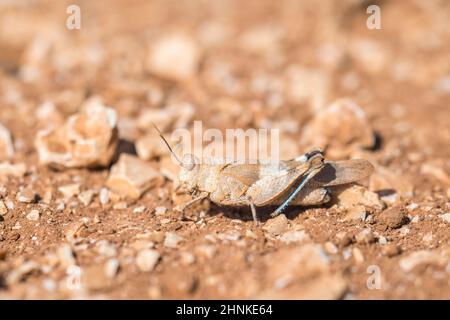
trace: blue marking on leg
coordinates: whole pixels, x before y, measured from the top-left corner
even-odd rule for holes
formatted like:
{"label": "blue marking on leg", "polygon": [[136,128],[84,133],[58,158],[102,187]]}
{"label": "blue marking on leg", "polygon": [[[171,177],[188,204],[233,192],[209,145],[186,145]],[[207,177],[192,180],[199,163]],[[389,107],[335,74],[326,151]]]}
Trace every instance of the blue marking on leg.
{"label": "blue marking on leg", "polygon": [[280,205],[271,215],[273,218],[283,212],[296,197],[305,185],[316,173],[315,171],[308,173],[307,177],[304,178],[300,184],[291,194],[285,201],[285,202]]}

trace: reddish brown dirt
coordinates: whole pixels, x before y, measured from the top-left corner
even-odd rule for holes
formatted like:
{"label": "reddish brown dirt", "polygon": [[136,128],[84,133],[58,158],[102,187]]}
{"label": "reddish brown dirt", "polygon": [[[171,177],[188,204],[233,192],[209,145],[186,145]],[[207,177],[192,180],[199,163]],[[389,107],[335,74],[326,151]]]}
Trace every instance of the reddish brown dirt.
{"label": "reddish brown dirt", "polygon": [[[0,218],[0,298],[125,298],[164,299],[247,298],[450,299],[450,265],[448,261],[432,259],[409,270],[400,267],[400,261],[419,250],[449,258],[450,224],[440,216],[450,212],[450,58],[450,5],[444,1],[376,1],[381,8],[382,30],[366,29],[367,1],[126,1],[103,1],[79,1],[82,17],[81,30],[66,30],[66,4],[62,1],[5,2],[0,5],[0,122],[11,131],[17,149],[11,162],[27,164],[27,174],[22,178],[2,177],[0,182],[7,190],[0,197],[14,201],[14,208]],[[55,171],[39,164],[34,142],[35,134],[55,119],[40,121],[34,114],[43,101],[53,101],[64,118],[78,111],[82,102],[91,95],[101,95],[106,104],[116,109],[120,118],[136,119],[144,108],[164,108],[168,101],[190,102],[196,109],[195,119],[212,128],[259,127],[265,118],[276,124],[288,119],[300,129],[311,120],[315,96],[328,103],[346,96],[362,107],[379,139],[378,147],[358,153],[393,174],[393,189],[399,191],[401,185],[414,189],[412,193],[398,194],[395,205],[406,210],[408,221],[398,229],[386,228],[376,211],[365,221],[343,221],[344,212],[331,205],[314,208],[292,208],[287,211],[288,230],[304,230],[310,239],[290,244],[268,236],[261,226],[255,226],[247,210],[224,209],[213,205],[205,215],[198,206],[186,212],[186,217],[172,210],[172,182],[167,179],[161,187],[149,190],[137,201],[128,201],[125,209],[115,209],[113,201],[102,207],[97,196],[87,208],[75,198],[68,201],[64,210],[58,211],[58,186],[76,182],[85,190],[99,191],[105,184],[110,168]],[[155,76],[144,67],[148,47],[160,34],[179,29],[197,39],[201,55],[199,70],[190,81],[172,81]],[[290,271],[294,283],[273,292],[273,279],[278,279],[289,257],[310,242],[330,247],[336,243],[337,252],[329,254],[326,269],[312,257],[311,267],[303,260]],[[69,245],[84,276],[81,290],[67,289],[67,268],[51,256],[66,242],[67,228],[77,224],[83,217],[88,219],[77,240]],[[329,83],[324,94],[320,80],[303,102],[288,97],[286,71],[294,65],[321,73]],[[24,67],[32,40],[48,38],[52,48],[37,62],[39,74],[33,78]],[[255,50],[238,41],[244,33],[258,26],[267,26],[281,35],[274,38],[270,33]],[[136,267],[135,258],[138,251],[151,246],[162,255],[153,271],[143,272]],[[41,198],[51,189],[55,197],[48,207],[41,202],[26,204],[14,200],[21,186],[31,186]],[[341,243],[336,235],[344,231],[350,238],[367,227],[377,234],[374,242],[366,244],[361,242]],[[368,266],[377,266],[381,274],[381,288],[368,289]],[[165,247],[161,240],[165,232],[175,232],[185,239],[174,248]],[[270,90],[252,90],[251,81],[258,75],[275,82]],[[121,266],[111,279],[104,277],[101,265],[115,258]],[[38,266],[12,280],[10,275],[30,260]],[[239,104],[237,111],[226,105],[218,112],[215,106],[221,98]],[[301,129],[285,135],[291,145],[301,140]],[[397,254],[387,255],[381,237],[400,250]],[[39,221],[30,221],[25,216],[36,207],[42,212]],[[228,80],[213,75],[219,63],[226,71]],[[162,216],[152,213],[157,206],[166,206],[169,210]],[[218,33],[209,44],[204,40],[207,30]],[[144,132],[131,128],[130,140],[140,137]],[[281,107],[270,107],[271,101],[281,96]],[[102,241],[107,241],[110,252],[100,251]],[[150,96],[162,93],[163,99],[155,103]],[[133,208],[146,206],[145,213],[133,213]],[[266,209],[262,216],[263,226],[269,217]]]}

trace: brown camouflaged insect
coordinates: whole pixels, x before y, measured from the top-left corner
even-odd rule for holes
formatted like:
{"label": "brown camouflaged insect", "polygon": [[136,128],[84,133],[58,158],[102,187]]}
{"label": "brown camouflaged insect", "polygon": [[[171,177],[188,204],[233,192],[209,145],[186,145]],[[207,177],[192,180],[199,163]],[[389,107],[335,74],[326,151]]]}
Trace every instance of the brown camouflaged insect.
{"label": "brown camouflaged insect", "polygon": [[272,163],[258,163],[254,164],[228,163],[218,165],[202,164],[192,155],[187,155],[181,160],[177,157],[164,137],[155,125],[155,127],[164,142],[182,167],[179,176],[179,188],[191,194],[193,199],[177,209],[183,211],[189,206],[203,199],[207,198],[216,204],[227,206],[250,206],[254,222],[257,222],[256,207],[277,205],[279,207],[270,215],[275,216],[281,213],[290,205],[306,206],[323,204],[330,200],[330,191],[328,187],[346,184],[360,180],[370,176],[374,169],[368,160],[358,159],[334,162],[325,162],[322,150],[314,150],[294,159]]}

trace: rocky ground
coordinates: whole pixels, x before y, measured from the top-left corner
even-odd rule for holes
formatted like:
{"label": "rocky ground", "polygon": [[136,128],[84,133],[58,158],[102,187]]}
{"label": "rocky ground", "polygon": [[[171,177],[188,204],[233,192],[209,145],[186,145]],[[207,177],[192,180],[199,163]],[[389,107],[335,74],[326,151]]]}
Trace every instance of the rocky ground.
{"label": "rocky ground", "polygon": [[[450,5],[444,1],[375,1],[381,8],[382,30],[369,30],[366,25],[368,1],[336,1],[77,1],[81,11],[81,30],[66,29],[68,1],[0,1],[0,298],[142,298],[146,299],[203,298],[450,299],[450,27]],[[249,210],[219,207],[204,201],[181,214],[173,208],[190,198],[174,191],[178,170],[151,125],[153,121],[169,136],[174,128],[192,128],[193,120],[201,120],[207,128],[281,128],[281,158],[289,159],[315,147],[323,147],[327,160],[365,158],[375,166],[374,174],[366,181],[334,190],[332,201],[327,205],[305,208],[293,207],[274,219],[269,217],[270,209],[259,210],[262,225],[253,224]]]}

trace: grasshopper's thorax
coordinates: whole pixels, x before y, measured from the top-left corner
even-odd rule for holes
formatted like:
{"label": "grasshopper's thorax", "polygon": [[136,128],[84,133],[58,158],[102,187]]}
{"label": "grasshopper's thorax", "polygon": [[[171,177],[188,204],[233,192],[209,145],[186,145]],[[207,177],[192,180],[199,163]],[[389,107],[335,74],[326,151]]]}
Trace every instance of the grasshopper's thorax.
{"label": "grasshopper's thorax", "polygon": [[187,191],[192,192],[198,191],[202,191],[210,193],[215,191],[217,189],[220,170],[221,166],[208,165],[202,164],[197,164],[193,169],[189,170],[185,168],[181,168],[179,175],[179,181]]}

